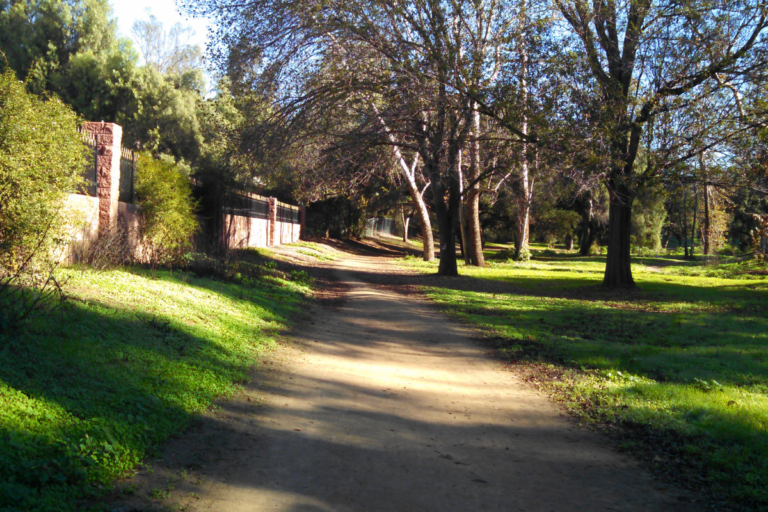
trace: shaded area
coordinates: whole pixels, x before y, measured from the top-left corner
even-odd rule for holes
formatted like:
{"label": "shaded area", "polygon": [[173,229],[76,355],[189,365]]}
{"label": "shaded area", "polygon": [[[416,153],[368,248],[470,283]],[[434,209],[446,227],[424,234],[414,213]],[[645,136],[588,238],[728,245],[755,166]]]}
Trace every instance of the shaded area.
{"label": "shaded area", "polygon": [[73,273],[70,306],[29,326],[25,331],[0,339],[0,507],[4,510],[76,510],[76,497],[99,490],[86,484],[104,484],[131,469],[168,437],[182,429],[193,416],[206,410],[215,398],[231,393],[237,382],[246,382],[249,368],[296,314],[301,297],[301,289],[264,282],[257,286],[246,287],[185,276],[183,280],[161,272],[156,280],[139,268],[133,274],[122,271],[80,274]]}
{"label": "shaded area", "polygon": [[500,371],[499,365],[466,338],[466,331],[446,322],[442,314],[422,303],[348,279],[348,301],[334,310],[319,310],[295,336],[295,349],[261,368],[242,394],[205,417],[186,437],[168,444],[152,469],[125,485],[139,485],[135,498],[116,498],[111,506],[148,506],[142,496],[173,487],[158,504],[190,510],[335,510],[461,511],[485,510],[697,510],[687,493],[660,493],[632,463],[607,449],[598,437],[565,421],[546,399],[520,386],[513,374]]}

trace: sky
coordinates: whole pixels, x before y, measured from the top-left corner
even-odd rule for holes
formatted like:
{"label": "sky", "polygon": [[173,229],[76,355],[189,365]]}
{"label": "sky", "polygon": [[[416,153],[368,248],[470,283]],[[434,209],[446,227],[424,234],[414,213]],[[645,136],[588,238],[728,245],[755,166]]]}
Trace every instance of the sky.
{"label": "sky", "polygon": [[151,14],[161,21],[166,30],[176,23],[181,23],[186,26],[192,26],[196,34],[190,42],[199,45],[204,52],[206,45],[206,34],[209,23],[206,19],[196,19],[180,15],[174,0],[110,0],[117,20],[120,33],[124,36],[131,37],[131,28],[135,20],[147,20]]}

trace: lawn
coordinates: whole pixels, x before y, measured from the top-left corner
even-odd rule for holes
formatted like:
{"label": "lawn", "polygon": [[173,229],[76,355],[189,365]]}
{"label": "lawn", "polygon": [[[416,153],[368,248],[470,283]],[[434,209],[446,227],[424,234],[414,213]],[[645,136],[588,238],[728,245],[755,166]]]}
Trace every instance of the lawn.
{"label": "lawn", "polygon": [[195,416],[209,409],[218,398],[230,396],[248,377],[249,370],[289,325],[309,291],[306,281],[268,269],[264,276],[237,284],[160,271],[154,277],[145,269],[124,269],[104,271],[65,269],[62,277],[69,277],[67,306],[12,335],[0,336],[0,511],[79,510],[84,497],[106,492],[115,479],[127,474],[171,435],[180,432]]}
{"label": "lawn", "polygon": [[[506,359],[519,365],[529,380],[565,402],[582,420],[601,426],[620,426],[622,446],[645,458],[661,478],[704,489],[712,500],[743,509],[764,510],[768,507],[768,278],[751,262],[704,266],[669,257],[639,259],[632,269],[639,288],[632,291],[609,291],[601,287],[605,259],[538,250],[533,261],[522,263],[490,261],[488,268],[461,267],[461,278],[437,280],[438,285],[424,288],[428,296],[457,318],[484,331],[487,339]],[[407,258],[401,264],[434,273],[436,264]]]}

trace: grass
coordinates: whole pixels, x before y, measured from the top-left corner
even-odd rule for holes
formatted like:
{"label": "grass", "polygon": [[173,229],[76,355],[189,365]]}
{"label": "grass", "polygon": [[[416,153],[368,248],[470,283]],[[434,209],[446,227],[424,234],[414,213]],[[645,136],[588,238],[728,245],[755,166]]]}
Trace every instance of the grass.
{"label": "grass", "polygon": [[320,261],[335,261],[341,257],[341,253],[338,251],[327,245],[319,243],[302,241],[292,245],[297,246],[296,252],[313,258]]}
{"label": "grass", "polygon": [[[768,506],[768,280],[753,262],[736,260],[721,266],[704,265],[667,259],[661,268],[650,257],[632,266],[639,290],[614,292],[601,287],[605,259],[598,257],[583,258],[557,253],[544,257],[542,250],[537,259],[521,264],[491,262],[487,268],[462,267],[463,277],[444,280],[425,290],[428,296],[461,320],[482,329],[499,352],[510,361],[519,363],[530,381],[559,397],[581,418],[604,425],[621,425],[623,446],[643,456],[661,476],[707,489],[712,499],[743,510],[766,510]],[[402,264],[434,273],[435,264],[408,257]]]}
{"label": "grass", "polygon": [[142,269],[125,269],[100,272],[69,269],[63,272],[70,280],[68,306],[47,318],[41,318],[15,334],[0,336],[0,511],[23,511],[80,510],[81,499],[107,491],[114,479],[127,474],[171,435],[182,430],[194,417],[210,408],[216,399],[229,396],[248,379],[249,369],[258,362],[260,355],[275,345],[277,335],[287,327],[309,290],[304,281],[267,275],[240,285],[160,271],[154,279]]}

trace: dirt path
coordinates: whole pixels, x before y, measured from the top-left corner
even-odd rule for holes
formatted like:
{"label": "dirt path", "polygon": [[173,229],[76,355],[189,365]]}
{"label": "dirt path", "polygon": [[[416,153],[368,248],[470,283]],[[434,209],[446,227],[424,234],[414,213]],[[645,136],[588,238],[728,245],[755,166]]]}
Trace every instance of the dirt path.
{"label": "dirt path", "polygon": [[[267,365],[241,397],[222,405],[222,409],[181,438],[172,441],[151,475],[140,476],[138,482],[158,488],[158,495],[173,487],[164,504],[175,510],[204,511],[357,511],[641,511],[692,510],[691,503],[677,491],[659,491],[633,462],[611,450],[600,436],[574,426],[547,398],[530,389],[468,339],[462,328],[447,322],[442,314],[422,300],[376,289],[356,279],[353,271],[374,272],[384,264],[383,259],[358,257],[341,262],[338,274],[349,286],[347,301],[337,309],[319,309],[283,356]],[[112,510],[135,510],[124,503]]]}

